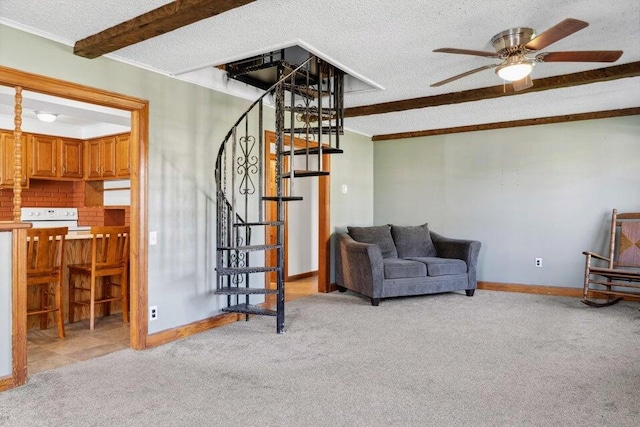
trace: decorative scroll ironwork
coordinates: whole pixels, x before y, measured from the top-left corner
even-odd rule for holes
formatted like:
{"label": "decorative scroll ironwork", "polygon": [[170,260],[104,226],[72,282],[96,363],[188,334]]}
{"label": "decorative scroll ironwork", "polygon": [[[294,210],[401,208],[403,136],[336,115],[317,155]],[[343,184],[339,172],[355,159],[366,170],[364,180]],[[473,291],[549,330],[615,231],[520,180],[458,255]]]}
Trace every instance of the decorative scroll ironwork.
{"label": "decorative scroll ironwork", "polygon": [[241,151],[241,155],[237,159],[237,174],[241,176],[241,180],[239,186],[239,193],[243,195],[251,195],[255,193],[256,188],[251,176],[257,174],[259,169],[258,165],[259,157],[251,154],[255,146],[256,140],[254,136],[244,136],[239,139],[239,144]]}

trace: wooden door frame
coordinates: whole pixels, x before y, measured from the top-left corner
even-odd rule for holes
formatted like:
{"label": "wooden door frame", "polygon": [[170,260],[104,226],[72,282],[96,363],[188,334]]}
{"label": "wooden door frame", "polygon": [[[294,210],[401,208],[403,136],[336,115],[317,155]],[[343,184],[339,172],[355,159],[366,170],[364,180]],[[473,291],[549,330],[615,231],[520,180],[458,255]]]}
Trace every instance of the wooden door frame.
{"label": "wooden door frame", "polygon": [[[330,250],[330,175],[318,177],[318,265],[318,292],[325,293],[330,292],[333,290],[329,282],[330,270],[329,256]],[[276,134],[272,131],[265,131],[264,140],[264,156],[265,160],[270,159],[271,153],[270,147],[276,140]],[[322,170],[327,172],[331,171],[330,155],[324,154],[322,160]],[[306,141],[299,138],[294,138],[294,145],[301,148],[306,147]],[[265,231],[265,242],[267,237],[267,231]],[[264,179],[268,179],[268,172]],[[263,188],[267,188],[266,182]],[[288,136],[285,137],[288,142]]]}
{"label": "wooden door frame", "polygon": [[[148,268],[147,226],[148,162],[149,101],[112,92],[6,67],[0,65],[0,85],[23,89],[48,95],[129,111],[131,115],[131,193],[130,222],[131,228],[130,245],[130,340],[132,348],[139,350],[147,348],[148,322],[147,316],[148,294],[147,272]],[[14,236],[12,248],[13,266],[12,293],[13,297],[12,310],[12,377],[8,379],[0,379],[0,391],[3,385],[9,388],[25,384],[27,377],[27,340],[26,327],[21,327],[26,317],[26,270],[19,267],[19,256],[25,247]]]}

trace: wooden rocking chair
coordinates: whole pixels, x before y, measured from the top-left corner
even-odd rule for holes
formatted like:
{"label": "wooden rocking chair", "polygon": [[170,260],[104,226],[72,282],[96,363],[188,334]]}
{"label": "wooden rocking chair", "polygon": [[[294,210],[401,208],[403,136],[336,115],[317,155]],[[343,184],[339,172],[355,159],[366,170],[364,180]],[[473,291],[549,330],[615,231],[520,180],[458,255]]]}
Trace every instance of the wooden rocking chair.
{"label": "wooden rocking chair", "polygon": [[[612,305],[627,297],[640,297],[640,213],[622,213],[618,214],[616,209],[613,209],[610,233],[610,245],[609,258],[590,252],[583,252],[586,257],[586,261],[584,281],[584,289],[582,302],[590,306],[601,307]],[[592,266],[592,259],[606,261],[607,265],[603,267]],[[596,302],[587,298],[595,296],[606,296],[606,302]],[[591,285],[600,285],[596,289]],[[629,288],[623,291],[619,288]]]}

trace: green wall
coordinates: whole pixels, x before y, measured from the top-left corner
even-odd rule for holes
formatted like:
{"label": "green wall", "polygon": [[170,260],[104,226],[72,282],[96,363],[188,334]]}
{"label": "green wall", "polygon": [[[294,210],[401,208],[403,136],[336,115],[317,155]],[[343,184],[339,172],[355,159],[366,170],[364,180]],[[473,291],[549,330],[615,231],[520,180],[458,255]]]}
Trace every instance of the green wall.
{"label": "green wall", "polygon": [[[148,292],[150,305],[158,305],[159,319],[149,324],[150,333],[180,326],[215,315],[224,304],[224,298],[212,296],[211,290],[215,285],[214,261],[215,247],[215,187],[214,174],[215,156],[224,136],[235,121],[251,102],[105,58],[90,60],[74,56],[70,47],[8,27],[0,25],[0,65],[150,100],[149,151],[149,231],[158,231],[158,244],[149,248]],[[373,218],[373,161],[361,163],[361,156],[372,161],[374,148],[368,138],[348,132],[342,140],[345,153],[334,160],[332,183],[353,183],[360,191],[344,198],[334,197],[332,227],[345,226],[355,221],[371,223]],[[0,352],[0,370],[10,358],[11,349],[2,345]],[[8,255],[3,248],[0,263],[5,263]],[[9,327],[0,322],[0,332]],[[274,128],[270,122],[264,128]]]}
{"label": "green wall", "polygon": [[[479,280],[496,282],[581,287],[585,260],[582,251],[593,250],[603,254],[611,210],[640,211],[640,116],[626,117],[455,134],[374,143],[374,223],[419,224],[428,222],[431,230],[453,237],[476,239],[482,242],[479,266]],[[533,267],[536,256],[544,259],[542,268]]]}

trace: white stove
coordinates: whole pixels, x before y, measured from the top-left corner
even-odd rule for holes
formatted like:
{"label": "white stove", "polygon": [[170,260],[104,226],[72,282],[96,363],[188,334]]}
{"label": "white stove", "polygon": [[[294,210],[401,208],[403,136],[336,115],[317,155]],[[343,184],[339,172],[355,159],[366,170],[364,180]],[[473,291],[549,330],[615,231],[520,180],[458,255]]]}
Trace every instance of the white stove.
{"label": "white stove", "polygon": [[89,230],[90,226],[78,226],[77,222],[78,218],[78,212],[77,208],[54,208],[21,208],[21,221],[26,222],[31,222],[34,228],[68,227],[69,231],[80,231]]}

